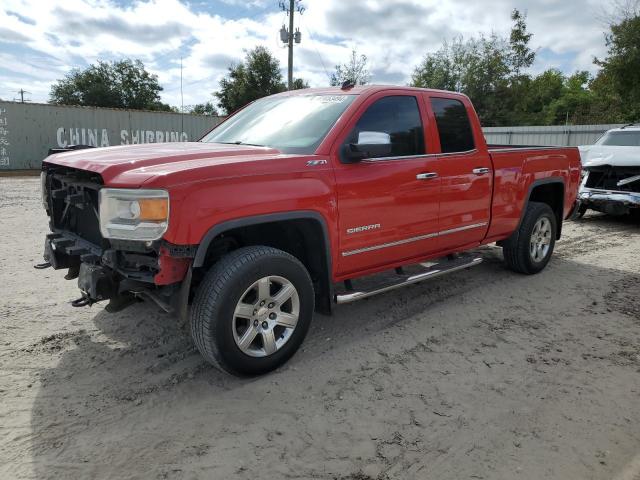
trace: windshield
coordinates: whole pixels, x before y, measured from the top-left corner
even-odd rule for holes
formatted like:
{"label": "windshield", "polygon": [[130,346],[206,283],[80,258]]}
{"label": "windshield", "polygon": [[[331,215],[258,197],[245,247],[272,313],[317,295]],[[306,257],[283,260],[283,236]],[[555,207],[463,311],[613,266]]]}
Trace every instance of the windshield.
{"label": "windshield", "polygon": [[268,97],[258,100],[224,122],[204,137],[201,142],[259,145],[276,148],[286,153],[298,153],[309,154],[313,153],[331,128],[355,97],[354,95],[296,95],[294,96]]}
{"label": "windshield", "polygon": [[640,130],[633,131],[614,131],[608,132],[596,143],[597,145],[620,146],[640,146]]}

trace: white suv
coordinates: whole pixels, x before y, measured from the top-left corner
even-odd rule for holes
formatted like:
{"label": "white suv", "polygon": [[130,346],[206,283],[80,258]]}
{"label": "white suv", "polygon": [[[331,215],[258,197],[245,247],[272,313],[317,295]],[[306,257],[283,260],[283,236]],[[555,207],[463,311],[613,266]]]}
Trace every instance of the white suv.
{"label": "white suv", "polygon": [[580,204],[578,211],[580,217],[589,209],[595,210],[614,215],[624,215],[640,208],[640,124],[631,124],[607,131],[594,145],[579,147],[583,166],[584,174],[578,197]]}

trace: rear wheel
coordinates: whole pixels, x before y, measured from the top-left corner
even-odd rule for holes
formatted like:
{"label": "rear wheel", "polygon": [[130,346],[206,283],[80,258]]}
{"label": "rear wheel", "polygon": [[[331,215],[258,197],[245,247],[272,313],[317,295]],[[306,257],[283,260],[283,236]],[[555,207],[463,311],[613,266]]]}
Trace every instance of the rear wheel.
{"label": "rear wheel", "polygon": [[276,368],[285,362],[296,352],[308,331],[314,308],[313,286],[307,271],[300,261],[287,253],[270,247],[256,246],[242,248],[227,255],[212,267],[197,291],[191,314],[191,329],[194,342],[205,359],[229,372],[249,375],[265,373]]}
{"label": "rear wheel", "polygon": [[527,210],[519,228],[503,245],[503,251],[505,262],[509,268],[520,273],[531,274],[537,273],[544,269],[548,263],[554,250],[557,228],[557,221],[554,212],[546,203],[531,202],[527,205]]}

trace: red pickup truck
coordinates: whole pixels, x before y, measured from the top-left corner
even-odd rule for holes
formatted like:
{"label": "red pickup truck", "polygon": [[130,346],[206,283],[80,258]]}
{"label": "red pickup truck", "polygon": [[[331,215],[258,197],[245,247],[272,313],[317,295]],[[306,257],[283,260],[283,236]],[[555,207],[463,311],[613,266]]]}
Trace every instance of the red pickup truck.
{"label": "red pickup truck", "polygon": [[51,233],[46,236],[43,268],[68,269],[65,279],[77,279],[83,295],[72,304],[81,306],[108,299],[107,311],[117,311],[140,299],[152,300],[169,312],[189,317],[194,342],[206,360],[236,374],[260,374],[275,368],[292,356],[306,336],[314,310],[330,312],[333,304],[345,303],[478,264],[481,256],[461,253],[492,242],[502,246],[507,266],[528,275],[541,271],[549,261],[564,221],[573,210],[582,171],[577,148],[487,146],[475,111],[466,95],[449,92],[393,86],[349,87],[299,90],[259,99],[223,121],[198,142],[131,145],[57,153],[44,159],[42,175],[43,202],[49,216]]}

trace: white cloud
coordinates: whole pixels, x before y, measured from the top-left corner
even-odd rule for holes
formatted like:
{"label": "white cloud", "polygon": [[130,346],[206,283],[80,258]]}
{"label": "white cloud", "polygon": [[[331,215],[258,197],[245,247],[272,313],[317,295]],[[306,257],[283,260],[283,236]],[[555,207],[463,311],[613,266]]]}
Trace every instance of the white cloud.
{"label": "white cloud", "polygon": [[[61,0],[46,2],[35,0],[4,0],[0,12],[0,43],[0,56],[0,97],[12,97],[8,91],[19,85],[32,92],[33,100],[46,101],[48,85],[75,67],[82,67],[99,59],[140,58],[159,78],[164,88],[163,100],[175,105],[180,103],[180,59],[182,55],[185,104],[199,103],[210,99],[229,63],[242,58],[245,50],[261,44],[269,48],[286,68],[287,54],[277,34],[286,17],[273,0],[222,0],[219,10],[213,11],[175,0],[140,0],[127,6],[108,0]],[[326,85],[335,65],[346,60],[353,46],[368,57],[375,82],[407,83],[414,67],[426,52],[435,50],[452,35],[473,36],[480,32],[507,35],[511,25],[509,14],[515,6],[528,13],[528,28],[534,35],[532,43],[565,60],[563,65],[554,64],[549,54],[534,67],[536,71],[551,67],[594,70],[591,58],[604,54],[603,28],[600,23],[601,3],[595,0],[520,0],[453,1],[389,0],[305,0],[305,13],[296,19],[304,38],[295,50],[295,76],[305,78],[314,86]],[[221,12],[233,10],[233,18],[226,18]]]}

